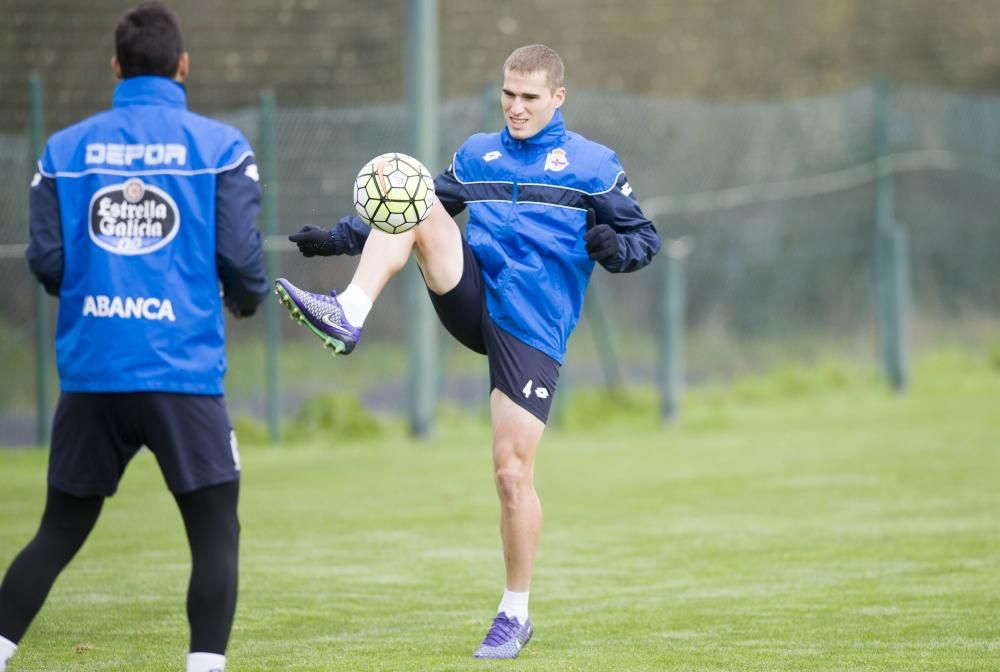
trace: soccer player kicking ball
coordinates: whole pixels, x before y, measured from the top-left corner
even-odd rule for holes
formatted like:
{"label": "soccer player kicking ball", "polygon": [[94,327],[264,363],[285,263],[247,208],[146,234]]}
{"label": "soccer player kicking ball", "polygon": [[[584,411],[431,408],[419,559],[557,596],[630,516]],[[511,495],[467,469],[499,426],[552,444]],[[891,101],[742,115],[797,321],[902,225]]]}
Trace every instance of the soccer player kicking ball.
{"label": "soccer player kicking ball", "polygon": [[[539,44],[516,49],[505,61],[500,99],[506,126],[500,133],[472,135],[455,154],[452,165],[435,179],[436,201],[428,218],[416,228],[395,236],[371,229],[358,217],[343,218],[330,232],[307,226],[291,237],[305,256],[362,253],[356,272],[344,293],[325,295],[307,292],[280,278],[275,291],[296,317],[336,350],[348,354],[357,346],[368,311],[390,277],[402,269],[412,251],[415,255],[438,316],[450,333],[465,346],[487,356],[490,375],[494,478],[501,505],[500,525],[506,571],[506,587],[492,626],[474,655],[478,658],[515,658],[533,635],[527,600],[542,523],[542,510],[533,483],[535,455],[547,421],[569,337],[580,317],[584,295],[595,261],[611,272],[631,272],[648,264],[661,245],[654,226],[643,214],[614,152],[566,129],[559,109],[564,102],[563,63],[554,50]],[[465,237],[452,218],[468,206],[469,218]]]}
{"label": "soccer player kicking ball", "polygon": [[113,495],[128,463],[143,444],[154,453],[183,518],[193,561],[186,606],[191,633],[187,672],[222,672],[237,599],[239,456],[223,396],[225,361],[223,303],[236,317],[250,316],[268,292],[259,231],[254,227],[261,197],[253,151],[237,129],[187,111],[183,81],[189,69],[176,16],[162,4],[150,1],[126,13],[116,27],[113,67],[121,82],[115,89],[112,108],[59,132],[50,138],[31,186],[29,267],[50,294],[60,297],[55,347],[62,391],[52,427],[46,504],[37,534],[12,562],[0,586],[0,672],[43,604],[55,580],[83,544],[98,519],[105,498]]}

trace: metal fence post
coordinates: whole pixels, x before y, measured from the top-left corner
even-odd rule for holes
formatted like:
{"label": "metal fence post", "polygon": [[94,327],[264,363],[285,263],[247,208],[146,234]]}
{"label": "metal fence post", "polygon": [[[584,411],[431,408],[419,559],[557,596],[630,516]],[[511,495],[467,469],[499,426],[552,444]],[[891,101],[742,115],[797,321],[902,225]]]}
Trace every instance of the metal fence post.
{"label": "metal fence post", "polygon": [[875,84],[877,124],[876,245],[876,279],[879,314],[882,367],[894,392],[904,392],[908,379],[908,355],[907,332],[909,285],[907,241],[894,216],[894,191],[890,161],[890,137],[889,82],[884,77]]}
{"label": "metal fence post", "polygon": [[503,125],[503,119],[499,101],[499,92],[495,84],[491,84],[483,87],[480,93],[480,119],[479,130],[485,132],[493,132]]}
{"label": "metal fence post", "polygon": [[908,317],[910,301],[908,242],[905,232],[900,227],[894,227],[889,232],[879,232],[877,257],[880,310],[881,314],[884,369],[894,392],[904,392],[909,383],[909,348]]}
{"label": "metal fence post", "polygon": [[[41,283],[35,283],[35,362],[36,384],[36,437],[40,446],[48,445],[50,435],[50,398],[49,376],[50,364],[49,349],[50,345],[49,302]],[[31,142],[32,162],[39,159],[43,151],[43,95],[42,80],[39,73],[33,71],[29,78],[29,94],[31,113]]]}
{"label": "metal fence post", "polygon": [[588,295],[585,305],[592,338],[593,338],[604,375],[606,387],[610,389],[619,389],[623,387],[623,377],[614,344],[610,324],[604,309],[605,304],[601,288],[598,283],[592,282],[588,289]]}
{"label": "metal fence post", "polygon": [[693,241],[687,237],[665,241],[660,266],[659,342],[660,340],[658,375],[661,394],[661,407],[664,420],[670,424],[678,420],[680,400],[684,383],[684,343],[686,291],[685,259],[693,250]]}
{"label": "metal fence post", "polygon": [[[263,197],[262,209],[266,238],[273,241],[278,234],[279,225],[278,220],[279,190],[277,163],[276,120],[276,101],[273,91],[268,90],[260,92],[259,123],[259,165]],[[266,359],[266,410],[269,434],[272,441],[280,441],[280,369],[279,365],[280,339],[280,304],[275,301],[265,301]],[[265,258],[267,277],[272,282],[279,274],[280,251],[271,247],[265,247]]]}
{"label": "metal fence post", "polygon": [[[432,173],[436,172],[438,143],[438,111],[437,107],[439,71],[437,54],[438,44],[438,6],[436,0],[410,0],[408,4],[408,69],[407,73],[408,91],[409,130],[411,151]],[[411,435],[425,437],[431,433],[438,395],[440,364],[438,355],[436,322],[421,274],[412,258],[402,274],[407,286],[406,298],[408,319],[411,333],[409,359],[410,364],[408,406]]]}

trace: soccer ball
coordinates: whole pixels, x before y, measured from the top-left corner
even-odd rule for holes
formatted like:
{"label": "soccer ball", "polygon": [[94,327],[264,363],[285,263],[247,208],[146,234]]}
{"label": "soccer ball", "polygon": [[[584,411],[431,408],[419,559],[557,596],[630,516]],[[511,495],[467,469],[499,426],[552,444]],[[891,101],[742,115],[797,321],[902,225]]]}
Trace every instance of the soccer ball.
{"label": "soccer ball", "polygon": [[434,186],[432,177],[421,163],[408,155],[397,153],[386,153],[373,158],[359,171],[354,186],[354,199],[357,212],[371,226],[391,234],[403,233],[415,227],[429,215],[434,198]]}

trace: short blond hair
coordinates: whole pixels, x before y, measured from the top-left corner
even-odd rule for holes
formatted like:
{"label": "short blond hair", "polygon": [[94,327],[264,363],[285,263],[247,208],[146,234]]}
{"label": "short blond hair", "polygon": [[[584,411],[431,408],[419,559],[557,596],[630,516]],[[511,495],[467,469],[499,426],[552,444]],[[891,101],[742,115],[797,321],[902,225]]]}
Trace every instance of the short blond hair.
{"label": "short blond hair", "polygon": [[525,74],[536,72],[545,72],[546,80],[550,87],[554,91],[563,85],[564,71],[564,66],[561,58],[554,50],[544,44],[534,44],[521,47],[513,51],[506,60],[503,67],[504,74],[509,71]]}

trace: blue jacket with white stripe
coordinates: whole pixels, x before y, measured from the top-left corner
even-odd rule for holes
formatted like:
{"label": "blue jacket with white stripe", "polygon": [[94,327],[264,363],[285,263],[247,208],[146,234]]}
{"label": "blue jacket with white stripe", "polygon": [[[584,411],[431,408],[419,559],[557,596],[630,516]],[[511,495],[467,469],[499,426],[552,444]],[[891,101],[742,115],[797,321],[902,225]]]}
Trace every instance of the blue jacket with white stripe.
{"label": "blue jacket with white stripe", "polygon": [[571,333],[580,318],[585,293],[594,265],[585,248],[586,210],[594,208],[597,222],[610,225],[618,234],[618,256],[602,264],[610,272],[630,272],[649,264],[661,243],[653,225],[642,212],[614,151],[565,129],[561,112],[557,110],[551,122],[535,136],[524,140],[513,139],[506,128],[499,133],[472,135],[456,153],[450,167],[435,180],[436,196],[453,216],[465,206],[470,210],[466,238],[481,265],[488,311],[497,325],[524,342],[562,363]]}
{"label": "blue jacket with white stripe", "polygon": [[113,107],[51,136],[31,188],[29,267],[50,294],[60,297],[55,353],[63,392],[131,392],[150,391],[213,395],[222,394],[226,367],[222,304],[240,316],[251,315],[268,291],[259,232],[255,226],[261,195],[255,157],[245,137],[233,127],[187,111],[185,89],[171,78],[140,76],[123,80],[114,91]]}
{"label": "blue jacket with white stripe", "polygon": [[[601,264],[612,273],[636,271],[649,263],[662,245],[653,224],[643,213],[614,151],[566,129],[559,109],[549,124],[533,137],[518,141],[507,132],[472,135],[456,153],[450,166],[435,178],[435,195],[453,217],[468,207],[467,241],[481,264],[488,312],[499,327],[562,364],[570,336],[580,318],[585,292],[595,264],[585,250],[586,210],[594,209],[597,222],[610,225],[618,235],[618,256]],[[370,228],[357,216],[342,219],[330,234],[339,253],[358,254]]]}

